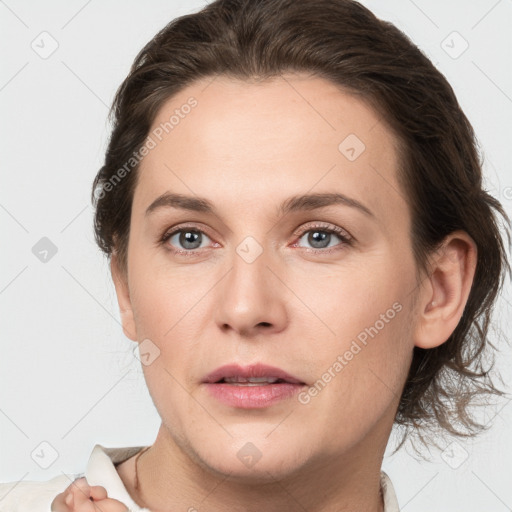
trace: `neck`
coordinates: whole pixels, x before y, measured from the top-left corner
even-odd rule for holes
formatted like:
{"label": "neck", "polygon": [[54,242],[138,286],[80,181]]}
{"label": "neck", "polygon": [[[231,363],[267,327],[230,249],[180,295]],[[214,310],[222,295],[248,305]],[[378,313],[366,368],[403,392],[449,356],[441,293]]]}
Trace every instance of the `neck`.
{"label": "neck", "polygon": [[209,466],[187,447],[178,445],[162,424],[154,444],[138,460],[138,490],[133,487],[133,473],[126,485],[133,498],[140,506],[148,508],[155,512],[169,512],[173,510],[197,511],[205,507],[211,512],[222,512],[229,508],[251,512],[263,511],[270,512],[294,512],[301,509],[310,512],[346,512],[356,510],[375,512],[384,512],[380,483],[381,463],[391,428],[373,432],[365,438],[364,443],[354,447],[344,455],[321,454],[317,459],[311,460],[292,473],[283,474],[276,471],[276,477],[270,470],[259,473],[257,477],[238,477],[230,473],[224,474]]}

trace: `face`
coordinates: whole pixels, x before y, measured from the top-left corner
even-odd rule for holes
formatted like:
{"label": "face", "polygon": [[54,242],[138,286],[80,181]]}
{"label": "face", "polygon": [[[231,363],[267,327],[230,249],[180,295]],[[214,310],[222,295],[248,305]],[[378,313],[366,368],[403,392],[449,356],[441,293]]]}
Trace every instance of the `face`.
{"label": "face", "polygon": [[[410,214],[397,180],[396,139],[377,113],[364,103],[326,80],[298,75],[258,83],[241,82],[223,77],[197,82],[167,101],[158,113],[150,132],[153,142],[141,165],[133,202],[128,250],[127,293],[119,292],[125,331],[137,333],[135,339],[145,344],[151,363],[143,366],[146,381],[168,439],[201,465],[232,477],[284,475],[359,454],[377,439],[386,443],[412,355],[413,300],[417,274],[410,239]],[[302,387],[289,385],[291,395],[255,406],[247,397],[236,404],[223,401],[204,380],[211,372],[226,364],[245,366],[259,363],[280,368],[303,383]],[[262,386],[223,385],[227,394],[265,392]],[[200,205],[161,199],[166,192],[204,200]],[[253,466],[242,461],[244,453],[260,459]],[[317,198],[292,201],[307,194]]]}

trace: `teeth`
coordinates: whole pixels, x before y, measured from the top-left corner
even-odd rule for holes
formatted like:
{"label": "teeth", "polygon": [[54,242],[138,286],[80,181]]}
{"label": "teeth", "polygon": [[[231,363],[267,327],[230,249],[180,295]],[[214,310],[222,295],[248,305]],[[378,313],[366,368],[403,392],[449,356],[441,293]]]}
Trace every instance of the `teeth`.
{"label": "teeth", "polygon": [[258,377],[260,378],[252,377],[246,378],[238,376],[233,377],[228,377],[224,378],[225,383],[239,384],[252,385],[265,384],[269,384],[274,383],[280,379],[272,377]]}

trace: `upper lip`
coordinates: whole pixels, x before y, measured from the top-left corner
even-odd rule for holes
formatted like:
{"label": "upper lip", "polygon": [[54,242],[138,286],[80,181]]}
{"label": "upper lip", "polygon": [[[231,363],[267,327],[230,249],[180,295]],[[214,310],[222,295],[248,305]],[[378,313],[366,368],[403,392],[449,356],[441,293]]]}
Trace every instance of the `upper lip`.
{"label": "upper lip", "polygon": [[218,368],[205,377],[203,381],[205,383],[215,383],[220,381],[226,377],[234,377],[238,376],[246,378],[251,377],[274,377],[290,383],[299,384],[306,384],[300,379],[291,375],[279,368],[259,363],[248,366],[241,366],[237,364],[230,364],[222,366]]}

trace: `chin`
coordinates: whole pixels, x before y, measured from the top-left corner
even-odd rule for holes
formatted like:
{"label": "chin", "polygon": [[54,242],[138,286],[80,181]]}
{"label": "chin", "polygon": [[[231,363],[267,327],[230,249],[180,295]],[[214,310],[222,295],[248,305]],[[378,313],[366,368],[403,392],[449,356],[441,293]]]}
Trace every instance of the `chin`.
{"label": "chin", "polygon": [[292,439],[286,444],[279,440],[272,440],[267,437],[268,432],[263,436],[249,436],[237,439],[232,439],[229,444],[217,443],[210,443],[211,450],[207,452],[203,449],[196,451],[196,455],[201,459],[202,465],[210,471],[228,478],[232,481],[249,484],[258,484],[275,483],[276,479],[284,478],[301,470],[307,459],[306,454],[299,450],[297,444]]}
{"label": "chin", "polygon": [[260,486],[266,484],[275,484],[277,480],[281,480],[301,469],[297,467],[283,467],[282,461],[274,463],[270,461],[265,462],[261,460],[251,467],[245,467],[238,461],[234,462],[231,458],[220,465],[218,460],[209,465],[209,469],[223,478],[228,477],[230,482],[235,482],[246,485],[251,485]]}

